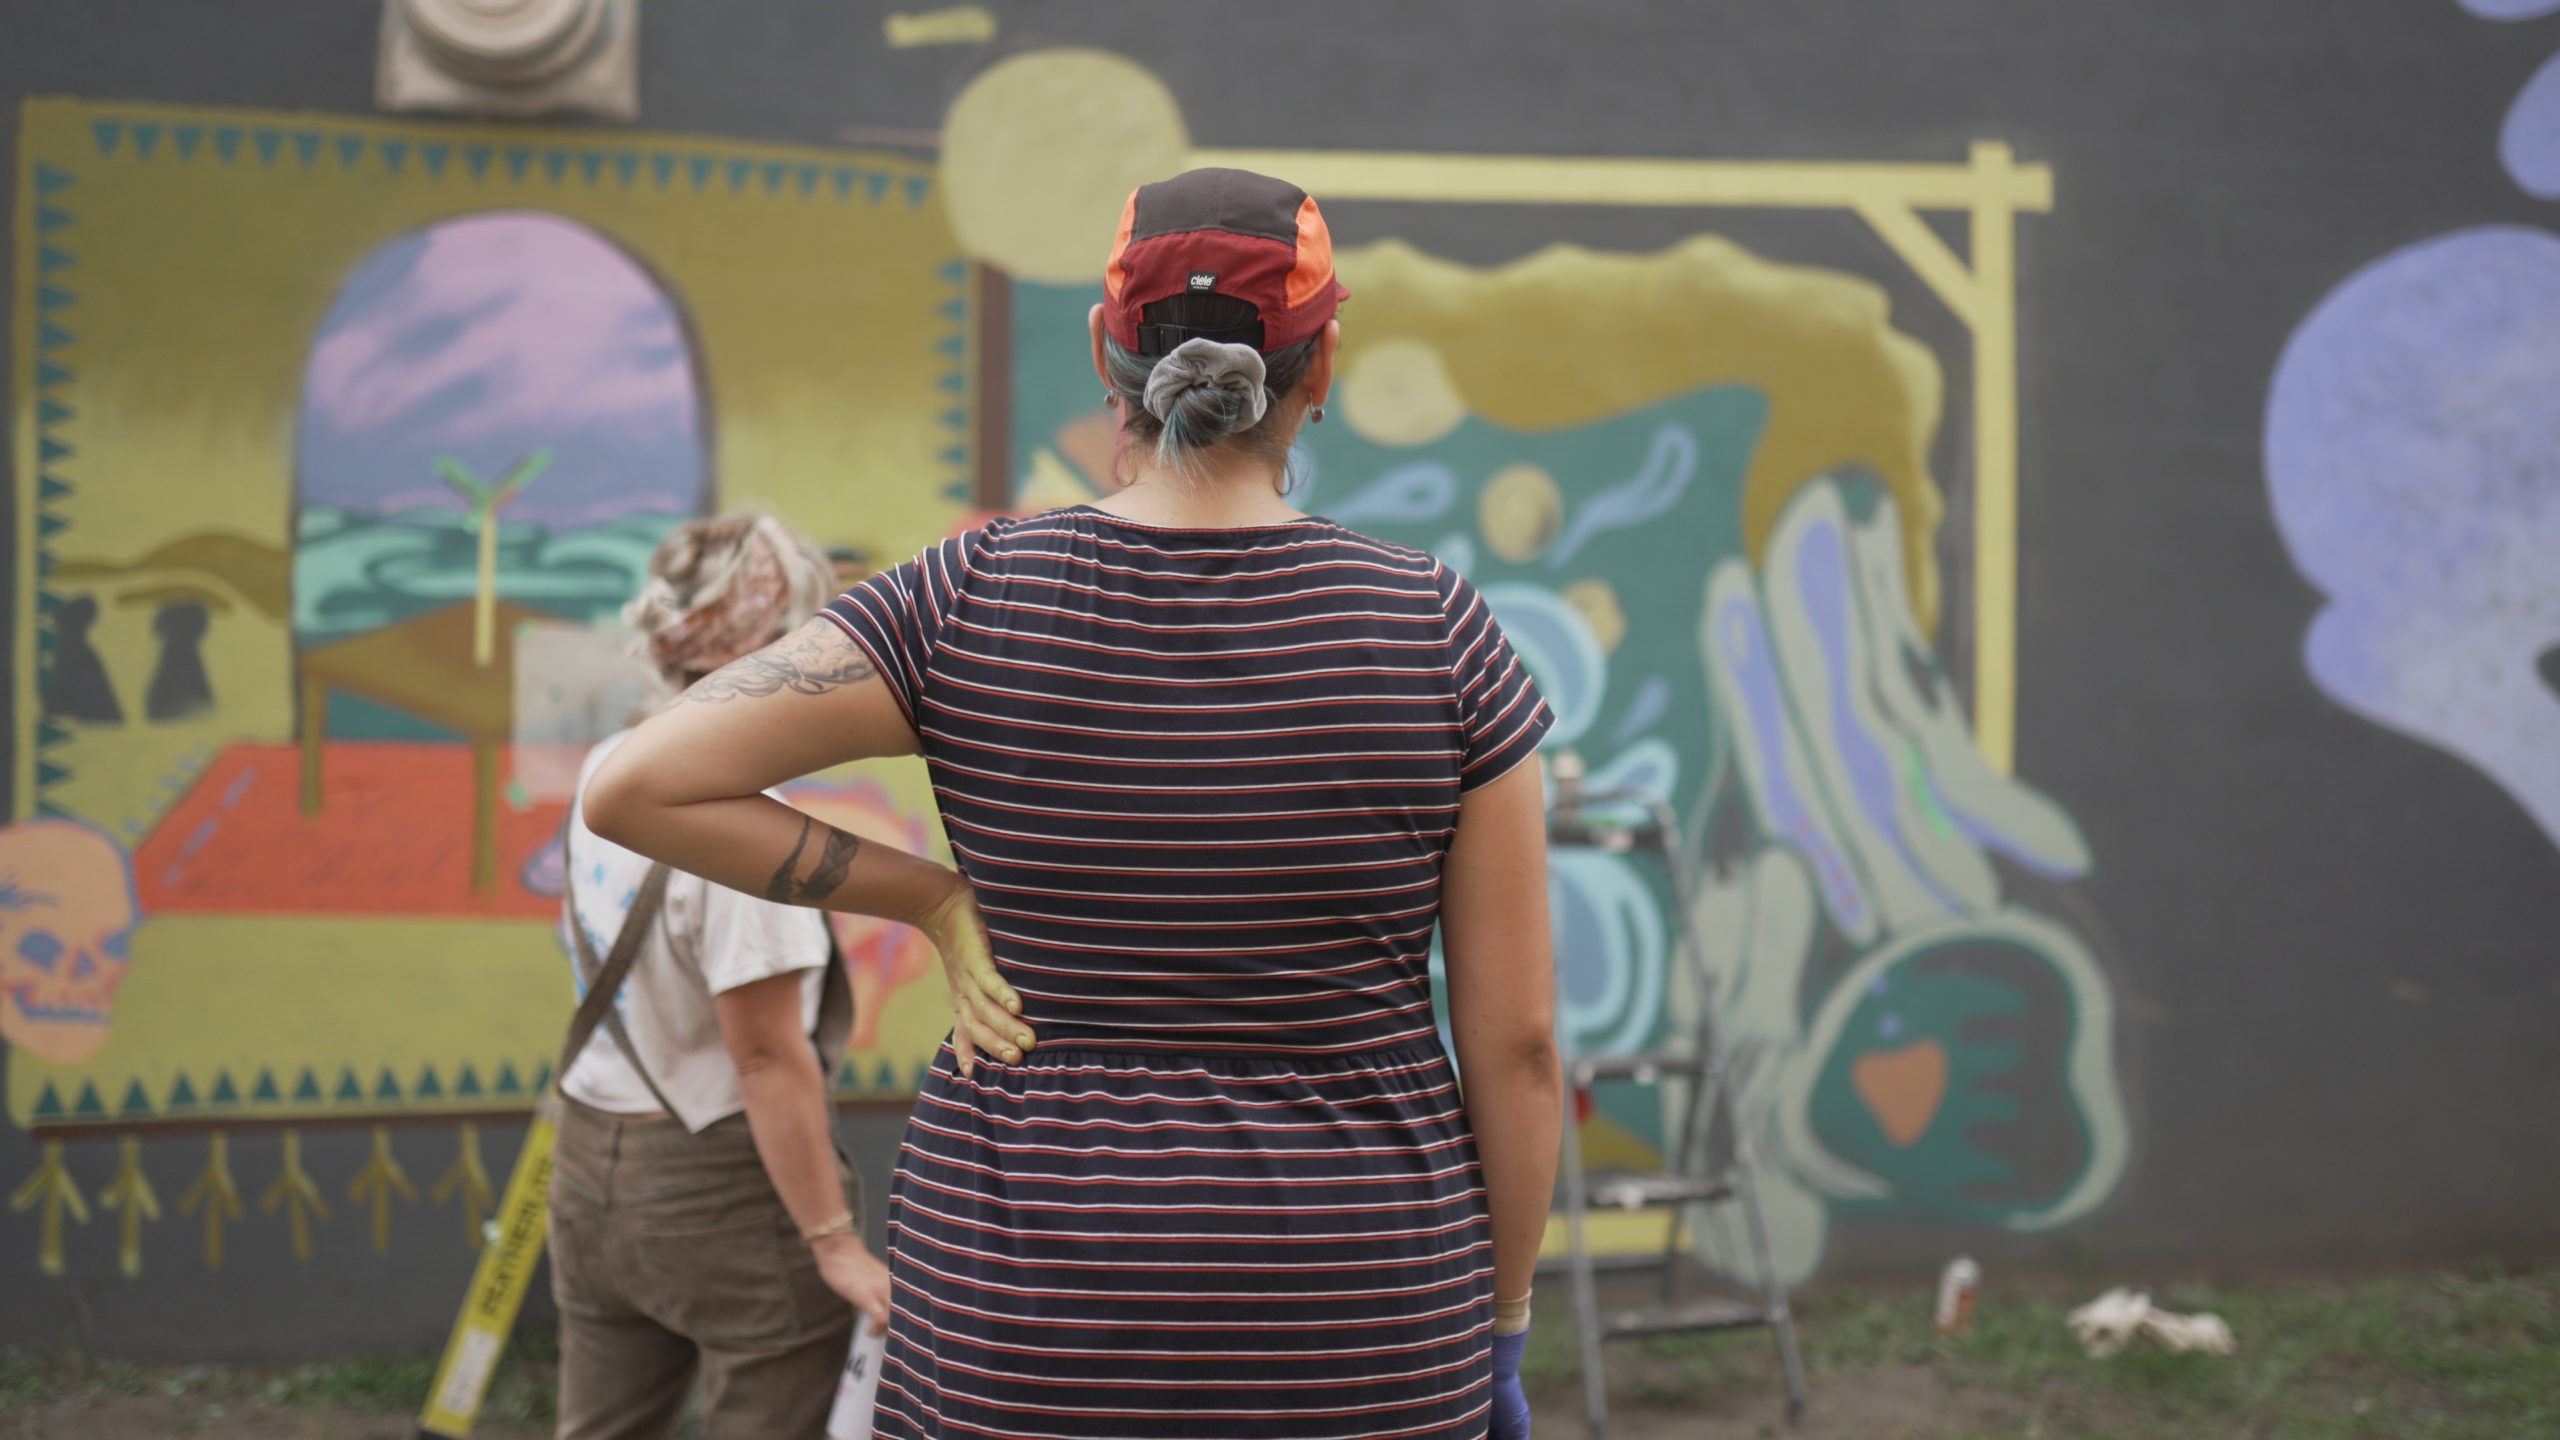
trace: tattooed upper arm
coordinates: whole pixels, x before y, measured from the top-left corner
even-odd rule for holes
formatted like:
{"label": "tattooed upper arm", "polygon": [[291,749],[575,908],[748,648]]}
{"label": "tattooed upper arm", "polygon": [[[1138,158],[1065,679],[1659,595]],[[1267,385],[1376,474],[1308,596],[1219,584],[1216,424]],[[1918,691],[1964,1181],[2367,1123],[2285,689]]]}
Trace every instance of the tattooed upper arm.
{"label": "tattooed upper arm", "polygon": [[735,661],[689,687],[682,697],[687,702],[715,704],[742,698],[761,698],[786,690],[813,697],[872,677],[878,672],[864,652],[830,624],[818,620],[756,652]]}

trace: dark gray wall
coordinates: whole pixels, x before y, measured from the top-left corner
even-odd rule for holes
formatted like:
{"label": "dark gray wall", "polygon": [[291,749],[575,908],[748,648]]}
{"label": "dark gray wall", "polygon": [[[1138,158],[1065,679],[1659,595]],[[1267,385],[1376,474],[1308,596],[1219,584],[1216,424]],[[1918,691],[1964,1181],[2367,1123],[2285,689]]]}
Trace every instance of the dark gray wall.
{"label": "dark gray wall", "polygon": [[[1959,1242],[2000,1264],[2093,1262],[2108,1272],[2553,1254],[2560,1232],[2560,853],[2505,793],[2465,764],[2342,712],[2305,679],[2299,650],[2318,597],[2295,575],[2270,520],[2258,444],[2268,376],[2289,331],[2324,293],[2363,262],[2446,229],[2504,221],[2560,226],[2560,207],[2528,200],[2498,169],[2494,139],[2508,100],[2560,42],[2560,20],[2491,25],[2446,0],[2183,0],[2145,5],[1750,0],[1713,7],[1449,0],[1241,7],[997,0],[1005,50],[1074,42],[1125,52],[1169,81],[1201,144],[1806,159],[1954,159],[1974,137],[2004,138],[2057,172],[2057,210],[2021,221],[2023,575],[2018,768],[2076,815],[2099,859],[2072,918],[2104,944],[2120,987],[2138,1154],[2107,1211],[2067,1235],[2008,1242],[1847,1223],[1834,1237],[1832,1272],[1919,1267]],[[355,1223],[328,1226],[321,1261],[293,1267],[276,1225],[243,1227],[228,1271],[197,1271],[185,1222],[155,1225],[148,1287],[112,1278],[112,1222],[76,1232],[71,1286],[36,1275],[31,1216],[0,1215],[0,1338],[86,1333],[107,1350],[203,1355],[416,1347],[440,1338],[468,1265],[459,1248],[375,1261]],[[0,129],[31,93],[366,112],[377,8],[338,0],[0,2]],[[644,124],[666,130],[828,144],[848,125],[929,130],[988,48],[886,51],[879,4],[837,0],[645,0]],[[1559,238],[1636,249],[1707,227],[1884,278],[1896,269],[1849,220],[1343,205],[1331,211],[1344,244],[1395,234],[1457,259],[1496,261]],[[1954,357],[1962,339],[1912,282],[1890,280],[1898,322]],[[313,1140],[314,1173],[344,1176],[361,1163],[359,1130]],[[114,1169],[111,1144],[73,1145],[72,1162],[92,1194]],[[13,1184],[37,1158],[22,1133],[0,1130],[0,1178]],[[273,1138],[241,1140],[240,1175],[271,1174]],[[886,1164],[891,1127],[850,1134],[875,1172]],[[155,1173],[193,1172],[180,1139]]]}

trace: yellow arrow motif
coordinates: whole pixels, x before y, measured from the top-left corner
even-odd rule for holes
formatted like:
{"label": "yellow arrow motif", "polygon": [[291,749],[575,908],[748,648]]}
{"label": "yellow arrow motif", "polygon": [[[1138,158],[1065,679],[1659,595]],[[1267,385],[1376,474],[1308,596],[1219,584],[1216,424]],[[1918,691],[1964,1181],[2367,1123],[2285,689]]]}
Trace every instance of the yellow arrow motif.
{"label": "yellow arrow motif", "polygon": [[42,1146],[43,1158],[37,1170],[11,1195],[11,1210],[23,1213],[41,1201],[44,1205],[40,1224],[39,1263],[45,1274],[60,1275],[64,1271],[63,1216],[66,1211],[79,1223],[88,1223],[89,1214],[84,1200],[62,1159],[61,1141],[48,1139]]}
{"label": "yellow arrow motif", "polygon": [[227,1135],[217,1130],[209,1136],[209,1151],[206,1167],[180,1201],[182,1213],[192,1215],[201,1205],[206,1211],[205,1263],[208,1269],[220,1270],[224,1257],[224,1224],[243,1218],[239,1193],[228,1166]]}
{"label": "yellow arrow motif", "polygon": [[388,1254],[393,1194],[414,1203],[417,1199],[417,1191],[392,1153],[388,1127],[374,1126],[371,1158],[349,1183],[348,1194],[352,1202],[372,1206],[373,1244],[377,1254]]}
{"label": "yellow arrow motif", "polygon": [[120,1210],[120,1269],[127,1278],[138,1277],[141,1267],[141,1227],[144,1222],[160,1219],[161,1211],[157,1198],[141,1167],[138,1136],[126,1135],[120,1139],[121,1163],[118,1172],[101,1193],[100,1204]]}
{"label": "yellow arrow motif", "polygon": [[494,1194],[480,1154],[476,1125],[466,1120],[459,1126],[459,1151],[453,1166],[439,1179],[431,1193],[432,1200],[439,1205],[450,1203],[459,1193],[468,1243],[476,1253],[485,1243],[484,1222],[494,1203]]}
{"label": "yellow arrow motif", "polygon": [[282,1171],[261,1198],[262,1212],[273,1213],[290,1202],[288,1211],[294,1251],[298,1261],[308,1263],[313,1253],[311,1228],[313,1217],[325,1221],[331,1216],[320,1191],[302,1166],[298,1131],[288,1127],[282,1133]]}

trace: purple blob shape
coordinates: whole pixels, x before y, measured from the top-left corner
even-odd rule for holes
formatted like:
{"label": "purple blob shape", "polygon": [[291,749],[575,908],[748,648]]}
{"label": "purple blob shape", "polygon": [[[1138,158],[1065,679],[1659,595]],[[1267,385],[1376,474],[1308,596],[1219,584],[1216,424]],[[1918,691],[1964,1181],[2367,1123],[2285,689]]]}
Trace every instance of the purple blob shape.
{"label": "purple blob shape", "polygon": [[[2501,160],[2515,182],[2531,195],[2543,199],[2560,199],[2560,54],[2553,55],[2529,79],[2509,109],[2501,130],[2500,149]],[[2560,0],[2554,0],[2544,8],[2560,8]]]}
{"label": "purple blob shape", "polygon": [[2530,19],[2560,10],[2560,0],[2459,0],[2463,8],[2475,16],[2496,21],[2516,21]]}

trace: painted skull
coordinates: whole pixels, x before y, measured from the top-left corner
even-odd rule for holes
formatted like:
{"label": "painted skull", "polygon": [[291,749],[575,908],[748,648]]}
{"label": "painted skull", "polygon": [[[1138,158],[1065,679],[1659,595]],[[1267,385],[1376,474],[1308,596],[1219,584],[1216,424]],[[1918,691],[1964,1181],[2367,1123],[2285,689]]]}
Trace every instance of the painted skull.
{"label": "painted skull", "polygon": [[91,1057],[107,1038],[114,993],[129,967],[129,940],[140,918],[129,861],[123,850],[103,834],[77,821],[45,817],[0,829],[0,1038],[47,1060],[72,1064]]}

